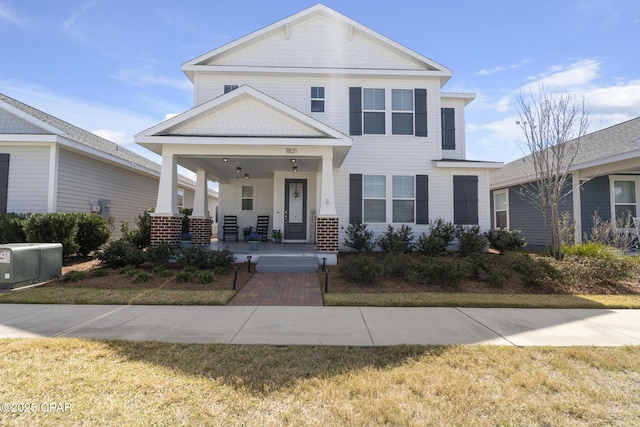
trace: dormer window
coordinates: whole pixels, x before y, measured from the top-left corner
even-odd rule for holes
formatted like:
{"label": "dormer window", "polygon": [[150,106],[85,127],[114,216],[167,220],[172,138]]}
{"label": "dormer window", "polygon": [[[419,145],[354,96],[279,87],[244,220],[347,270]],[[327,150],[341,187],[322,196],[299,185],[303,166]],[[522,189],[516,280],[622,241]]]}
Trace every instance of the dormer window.
{"label": "dormer window", "polygon": [[238,88],[238,85],[224,85],[224,92],[225,94],[234,90]]}
{"label": "dormer window", "polygon": [[316,113],[321,112],[325,112],[325,87],[311,87],[311,112]]}

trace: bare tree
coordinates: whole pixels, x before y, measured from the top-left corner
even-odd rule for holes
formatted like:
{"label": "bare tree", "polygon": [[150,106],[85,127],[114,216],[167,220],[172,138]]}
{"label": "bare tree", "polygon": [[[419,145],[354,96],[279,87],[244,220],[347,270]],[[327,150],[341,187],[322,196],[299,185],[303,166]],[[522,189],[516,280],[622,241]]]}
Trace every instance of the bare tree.
{"label": "bare tree", "polygon": [[560,228],[561,213],[559,211],[561,201],[572,192],[572,186],[567,186],[571,173],[571,168],[585,142],[590,119],[589,109],[583,97],[578,100],[569,92],[548,92],[543,85],[539,87],[537,92],[521,93],[517,99],[517,108],[519,115],[517,123],[524,133],[524,146],[529,155],[524,159],[535,172],[535,180],[522,187],[520,194],[532,202],[542,215],[545,233],[545,244],[547,253],[559,259],[561,255],[562,234]]}

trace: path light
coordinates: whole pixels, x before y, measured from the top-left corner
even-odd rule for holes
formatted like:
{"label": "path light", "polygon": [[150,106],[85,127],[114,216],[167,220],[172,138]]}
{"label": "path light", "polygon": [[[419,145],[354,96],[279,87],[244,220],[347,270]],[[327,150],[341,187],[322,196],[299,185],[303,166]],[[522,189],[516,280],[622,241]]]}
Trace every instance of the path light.
{"label": "path light", "polygon": [[251,256],[247,256],[248,268],[248,272],[251,273],[251,258],[252,258]]}

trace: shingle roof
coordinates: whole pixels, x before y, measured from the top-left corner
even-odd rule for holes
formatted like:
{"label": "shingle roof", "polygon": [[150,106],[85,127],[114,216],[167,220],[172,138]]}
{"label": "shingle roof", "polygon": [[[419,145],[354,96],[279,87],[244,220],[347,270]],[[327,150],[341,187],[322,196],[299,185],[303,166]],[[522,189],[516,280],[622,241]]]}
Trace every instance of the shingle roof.
{"label": "shingle roof", "polygon": [[[572,170],[577,170],[595,162],[606,164],[608,159],[614,161],[616,157],[627,154],[632,156],[635,151],[640,159],[640,117],[634,119],[597,131],[587,135],[584,143],[573,164]],[[504,165],[502,169],[491,172],[491,188],[527,182],[533,180],[535,175],[530,155]],[[566,142],[574,145],[575,140]]]}
{"label": "shingle roof", "polygon": [[70,140],[108,154],[115,157],[135,164],[160,173],[160,165],[119,145],[73,125],[5,95],[0,92],[0,101],[4,102],[25,113],[60,130],[59,135],[64,137]]}

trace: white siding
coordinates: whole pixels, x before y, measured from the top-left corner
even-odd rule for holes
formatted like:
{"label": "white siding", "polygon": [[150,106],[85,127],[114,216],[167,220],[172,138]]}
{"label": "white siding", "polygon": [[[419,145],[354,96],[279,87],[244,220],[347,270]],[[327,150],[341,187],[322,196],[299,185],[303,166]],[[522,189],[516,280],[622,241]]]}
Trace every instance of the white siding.
{"label": "white siding", "polygon": [[32,146],[6,145],[0,147],[0,152],[10,154],[9,169],[9,180],[7,200],[7,212],[26,213],[42,213],[47,212],[48,202],[48,188],[51,146]]}
{"label": "white siding", "polygon": [[4,110],[0,109],[0,134],[42,134],[46,133],[44,130],[12,114]]}
{"label": "white siding", "polygon": [[[127,222],[131,228],[135,227],[135,219],[147,209],[155,207],[158,187],[158,178],[151,177],[120,166],[101,161],[61,148],[59,158],[57,212],[90,212],[91,201],[96,202],[100,199],[110,200],[110,209],[113,237],[120,236],[120,222]],[[188,196],[185,190],[185,198]]]}
{"label": "white siding", "polygon": [[[242,238],[242,228],[250,226],[255,228],[257,221],[257,215],[270,215],[270,221],[269,230],[272,230],[273,218],[274,181],[267,179],[234,179],[228,184],[220,184],[220,198],[219,225],[222,226],[224,215],[237,215],[240,229],[240,238]],[[253,186],[253,210],[242,210],[242,186]],[[219,230],[220,237],[223,230]]]}
{"label": "white siding", "polygon": [[455,108],[455,150],[442,150],[444,158],[448,159],[465,160],[465,131],[464,108],[464,100],[459,99],[443,98],[442,101],[442,108]]}

